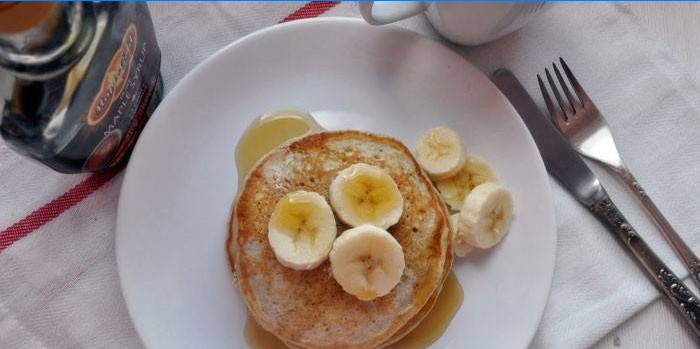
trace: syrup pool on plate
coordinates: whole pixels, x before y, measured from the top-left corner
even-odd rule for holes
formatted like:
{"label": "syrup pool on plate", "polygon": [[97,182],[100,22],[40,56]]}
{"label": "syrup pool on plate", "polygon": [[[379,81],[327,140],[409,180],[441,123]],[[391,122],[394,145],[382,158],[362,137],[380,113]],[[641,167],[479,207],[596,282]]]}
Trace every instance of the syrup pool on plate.
{"label": "syrup pool on plate", "polygon": [[[323,129],[309,113],[301,110],[287,109],[264,114],[252,122],[243,134],[237,146],[235,155],[238,173],[240,184],[260,158],[276,147],[292,139]],[[441,337],[461,305],[463,300],[463,292],[458,280],[453,273],[450,273],[432,310],[416,328],[400,340],[386,348],[393,349],[424,349]],[[244,331],[244,337],[249,346],[254,349],[287,349],[286,345],[279,339],[258,325],[254,319],[248,316]]]}
{"label": "syrup pool on plate", "polygon": [[239,185],[243,181],[249,172],[260,158],[271,150],[291,139],[299,137],[312,132],[324,130],[309,113],[301,110],[293,109],[285,109],[264,114],[252,122],[244,132],[236,148],[235,157],[238,171]]}
{"label": "syrup pool on plate", "polygon": [[440,338],[459,309],[463,301],[463,291],[458,279],[452,271],[443,285],[443,287],[433,308],[417,327],[397,342],[384,349],[422,349],[426,348]]}

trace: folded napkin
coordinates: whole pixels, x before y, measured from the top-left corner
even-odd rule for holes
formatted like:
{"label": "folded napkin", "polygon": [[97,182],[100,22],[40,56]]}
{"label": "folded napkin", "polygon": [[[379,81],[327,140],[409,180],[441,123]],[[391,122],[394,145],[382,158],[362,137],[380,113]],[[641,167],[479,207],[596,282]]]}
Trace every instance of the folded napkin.
{"label": "folded napkin", "polygon": [[[535,76],[562,56],[608,121],[622,156],[640,182],[681,235],[694,250],[700,252],[700,237],[693,232],[700,222],[700,187],[695,183],[700,171],[700,116],[698,106],[698,87],[688,73],[669,53],[668,49],[649,34],[624,4],[606,3],[557,4],[524,29],[496,42],[475,48],[456,48],[471,62],[488,74],[500,67],[508,67],[517,75],[537,101],[542,101]],[[532,346],[536,348],[584,348],[592,345],[604,335],[648,304],[659,295],[632,259],[597,221],[556,183],[552,183],[558,230],[558,243],[555,275],[546,312]],[[592,166],[613,199],[639,232],[679,276],[686,277],[687,273],[639,205],[621,182],[597,165]]]}
{"label": "folded napkin", "polygon": [[[534,73],[541,73],[547,63],[564,56],[609,122],[624,158],[655,201],[690,245],[700,251],[700,237],[692,235],[692,227],[698,226],[699,187],[692,182],[699,175],[700,131],[697,86],[657,40],[652,37],[624,5],[599,3],[557,4],[525,28],[494,43],[472,48],[452,47],[487,74],[499,67],[510,67],[539,101]],[[37,226],[30,234],[0,249],[0,348],[142,348],[141,344],[131,323],[119,289],[114,253],[114,226],[121,175],[107,182],[84,175],[60,175],[15,154],[0,142],[0,230],[13,224],[82,181],[81,186],[56,200],[49,210],[42,211],[21,226]],[[532,347],[537,348],[581,348],[589,346],[659,295],[623,250],[590,215],[552,181],[558,228],[557,266],[548,306]],[[237,38],[280,21],[304,4],[300,3],[149,3],[163,57],[162,70],[167,91],[206,57]],[[613,177],[594,167],[616,202],[641,233],[679,275],[687,274],[633,199]],[[397,24],[435,38],[438,36],[422,16],[403,21]],[[358,16],[355,3],[344,3],[331,8],[323,16]]]}

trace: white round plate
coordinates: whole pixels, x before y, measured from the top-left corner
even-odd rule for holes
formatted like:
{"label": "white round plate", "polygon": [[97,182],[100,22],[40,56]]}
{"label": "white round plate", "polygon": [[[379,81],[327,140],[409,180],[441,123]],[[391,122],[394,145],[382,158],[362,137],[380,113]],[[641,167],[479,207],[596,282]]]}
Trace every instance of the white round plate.
{"label": "white round plate", "polygon": [[493,165],[500,179],[514,193],[516,214],[509,234],[499,246],[455,261],[454,269],[464,289],[464,302],[445,333],[431,348],[526,348],[531,340],[545,308],[553,272],[556,240],[554,215],[546,171],[534,143],[515,110],[485,75],[451,50],[423,36],[395,27],[374,27],[355,19],[312,19],[275,26],[240,39],[206,60],[190,73],[168,94],[145,128],[134,151],[123,182],[118,211],[116,249],[119,274],[126,304],[138,332],[147,348],[243,348],[246,309],[233,284],[225,251],[229,212],[238,187],[234,151],[244,129],[255,117],[272,110],[291,107],[306,109],[327,129],[360,129],[398,137],[410,147],[430,127],[443,124],[461,132],[469,149]]}

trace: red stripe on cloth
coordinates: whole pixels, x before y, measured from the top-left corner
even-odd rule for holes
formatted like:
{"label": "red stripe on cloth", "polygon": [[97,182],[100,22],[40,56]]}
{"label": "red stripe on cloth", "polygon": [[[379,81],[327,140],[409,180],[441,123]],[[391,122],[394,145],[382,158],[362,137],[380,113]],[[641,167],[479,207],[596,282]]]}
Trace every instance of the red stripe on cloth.
{"label": "red stripe on cloth", "polygon": [[116,175],[120,171],[112,171],[104,173],[93,174],[53,200],[34,211],[24,218],[4,230],[0,232],[0,252],[11,245],[18,240],[29,234],[55,218],[68,209],[80,202],[98,189]]}
{"label": "red stripe on cloth", "polygon": [[294,20],[301,19],[317,17],[326,12],[340,3],[339,1],[313,1],[306,4],[291,14],[280,21],[282,23]]}
{"label": "red stripe on cloth", "polygon": [[[50,202],[44,205],[27,216],[4,230],[0,232],[0,252],[14,243],[57,217],[65,211],[79,203],[115,176],[120,171],[116,170],[105,173],[94,174],[76,185]],[[324,13],[341,2],[309,2],[298,9],[280,21],[279,23],[300,19],[316,17]]]}

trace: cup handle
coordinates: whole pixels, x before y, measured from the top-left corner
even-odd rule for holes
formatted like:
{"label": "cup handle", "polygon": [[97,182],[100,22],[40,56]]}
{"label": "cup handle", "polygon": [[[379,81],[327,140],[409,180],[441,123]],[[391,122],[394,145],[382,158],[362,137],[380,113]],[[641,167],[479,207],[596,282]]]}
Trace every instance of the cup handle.
{"label": "cup handle", "polygon": [[370,24],[375,25],[387,24],[419,14],[423,12],[427,9],[427,2],[395,1],[380,1],[375,4],[375,1],[359,1],[359,6],[360,12],[365,21]]}

